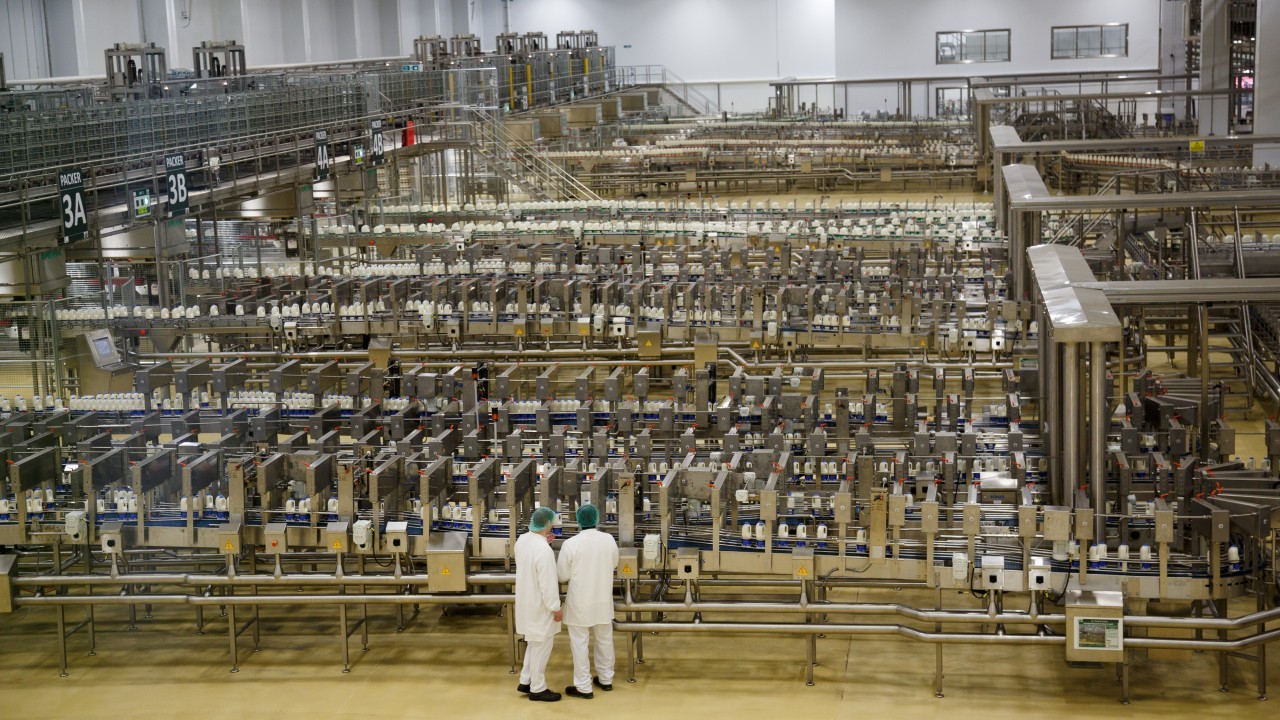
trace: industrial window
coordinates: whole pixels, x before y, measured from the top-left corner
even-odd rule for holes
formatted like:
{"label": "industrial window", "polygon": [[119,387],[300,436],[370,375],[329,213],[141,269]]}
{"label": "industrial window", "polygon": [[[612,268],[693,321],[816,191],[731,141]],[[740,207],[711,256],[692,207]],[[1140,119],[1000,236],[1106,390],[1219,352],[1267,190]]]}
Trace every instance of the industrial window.
{"label": "industrial window", "polygon": [[1126,57],[1128,53],[1128,24],[1110,24],[1106,25],[1053,27],[1052,32],[1052,59],[1098,58],[1103,57]]}
{"label": "industrial window", "polygon": [[1010,58],[1010,30],[979,30],[945,31],[936,33],[936,64],[995,62],[1008,62]]}

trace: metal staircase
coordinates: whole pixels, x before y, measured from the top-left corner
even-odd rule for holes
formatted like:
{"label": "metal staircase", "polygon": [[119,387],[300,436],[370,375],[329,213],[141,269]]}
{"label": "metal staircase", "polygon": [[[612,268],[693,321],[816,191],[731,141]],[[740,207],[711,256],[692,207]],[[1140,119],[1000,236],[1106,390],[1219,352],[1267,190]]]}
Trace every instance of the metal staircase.
{"label": "metal staircase", "polygon": [[[1207,324],[1207,335],[1211,342],[1208,367],[1201,371],[1208,372],[1211,385],[1219,383],[1232,391],[1224,397],[1224,409],[1251,410],[1257,383],[1254,364],[1255,360],[1253,332],[1249,308],[1246,302],[1208,306],[1203,316]],[[1247,278],[1238,211],[1230,218],[1209,217],[1201,212],[1193,213],[1191,220],[1191,273],[1194,280],[1203,278],[1201,255],[1230,252],[1233,256],[1232,277]],[[1225,233],[1217,236],[1231,239],[1213,243],[1200,237],[1200,227],[1216,228],[1233,227],[1234,233]]]}
{"label": "metal staircase", "polygon": [[473,107],[470,122],[471,138],[478,153],[490,170],[535,200],[602,200],[597,194],[543,154],[539,149],[511,133],[496,114]]}

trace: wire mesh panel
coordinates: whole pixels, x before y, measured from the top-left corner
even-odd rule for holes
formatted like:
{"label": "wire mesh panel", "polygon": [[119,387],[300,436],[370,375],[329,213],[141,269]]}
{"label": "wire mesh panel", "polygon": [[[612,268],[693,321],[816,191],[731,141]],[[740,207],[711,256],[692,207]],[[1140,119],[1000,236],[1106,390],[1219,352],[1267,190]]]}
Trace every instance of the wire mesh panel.
{"label": "wire mesh panel", "polygon": [[0,303],[0,395],[14,400],[19,396],[28,399],[61,394],[62,381],[60,367],[60,340],[54,319],[55,301],[36,300]]}

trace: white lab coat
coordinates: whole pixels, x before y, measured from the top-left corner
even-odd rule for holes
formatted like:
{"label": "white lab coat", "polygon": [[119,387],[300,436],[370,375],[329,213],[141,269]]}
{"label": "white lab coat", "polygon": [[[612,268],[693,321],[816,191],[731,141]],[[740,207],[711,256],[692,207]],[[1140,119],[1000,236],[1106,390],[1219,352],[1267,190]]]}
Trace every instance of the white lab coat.
{"label": "white lab coat", "polygon": [[553,638],[561,630],[561,624],[554,619],[553,613],[561,608],[555,556],[546,538],[536,533],[526,532],[517,540],[514,549],[516,568],[515,613],[516,630],[530,642],[539,642]]}
{"label": "white lab coat", "polygon": [[614,572],[619,558],[617,543],[612,536],[595,528],[582,531],[563,543],[558,560],[559,580],[568,582],[564,616],[564,624],[576,626],[592,626],[612,623],[614,616],[613,589]]}

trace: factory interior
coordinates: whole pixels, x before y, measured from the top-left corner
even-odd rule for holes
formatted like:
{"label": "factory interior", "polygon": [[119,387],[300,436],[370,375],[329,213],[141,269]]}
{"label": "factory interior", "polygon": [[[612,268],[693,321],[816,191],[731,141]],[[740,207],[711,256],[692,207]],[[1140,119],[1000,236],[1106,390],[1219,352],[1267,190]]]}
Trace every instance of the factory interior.
{"label": "factory interior", "polygon": [[[0,717],[258,718],[591,717],[875,718],[1276,717],[1280,595],[1280,0],[631,0],[6,0],[0,7],[0,610]],[[613,690],[549,705],[529,701],[522,663],[537,639],[517,631],[516,546],[543,507],[553,551],[593,530],[575,511],[590,504],[619,549],[612,584]],[[569,639],[559,634],[546,670],[550,689],[575,681]]]}

